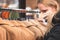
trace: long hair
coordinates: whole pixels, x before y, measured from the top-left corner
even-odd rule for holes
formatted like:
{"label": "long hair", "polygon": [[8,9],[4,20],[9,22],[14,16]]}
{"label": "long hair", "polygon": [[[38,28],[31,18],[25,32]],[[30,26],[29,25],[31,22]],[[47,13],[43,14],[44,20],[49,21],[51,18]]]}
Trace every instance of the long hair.
{"label": "long hair", "polygon": [[[60,0],[53,0],[53,2],[56,2],[54,3],[56,7],[54,8],[56,8],[56,12],[49,16],[52,18],[49,20],[48,20],[50,23],[49,27],[51,24],[53,28],[53,19],[55,19],[57,14],[59,14],[60,12]],[[56,20],[57,20],[57,19],[56,18]]]}
{"label": "long hair", "polygon": [[38,0],[38,4],[39,2],[44,4],[46,6],[52,7],[56,9],[56,10],[55,14],[54,12],[49,14],[51,15],[48,16],[47,24],[48,22],[47,27],[48,28],[46,33],[50,31],[50,30],[53,26],[53,22],[52,22],[54,15],[56,15],[60,10],[60,0]]}
{"label": "long hair", "polygon": [[48,26],[49,28],[48,33],[52,27],[55,27],[53,26],[57,23],[60,23],[59,19],[60,20],[59,16],[60,18],[59,14],[60,16],[59,12],[60,14],[60,0],[55,0],[53,1],[57,4],[55,5],[56,7],[56,12],[51,15],[50,14],[50,19],[48,19]]}
{"label": "long hair", "polygon": [[48,33],[53,26],[53,25],[52,21],[54,16],[55,15],[59,12],[60,8],[60,0],[59,1],[57,0],[44,0],[43,3],[46,7],[47,6],[52,7],[56,9],[56,12],[50,13],[50,16],[49,14],[47,22],[48,24],[47,23],[48,31],[47,31]]}

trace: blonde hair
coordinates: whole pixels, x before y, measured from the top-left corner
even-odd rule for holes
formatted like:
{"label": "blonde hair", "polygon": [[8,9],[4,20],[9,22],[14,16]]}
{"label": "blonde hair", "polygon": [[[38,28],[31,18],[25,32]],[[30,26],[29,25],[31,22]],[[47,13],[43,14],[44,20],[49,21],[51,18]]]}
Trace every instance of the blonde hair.
{"label": "blonde hair", "polygon": [[42,2],[45,6],[49,6],[53,7],[58,11],[59,10],[59,6],[57,2],[54,0],[43,0],[43,2]]}
{"label": "blonde hair", "polygon": [[50,30],[53,26],[52,25],[52,21],[53,17],[60,9],[59,5],[57,1],[58,0],[44,0],[43,3],[46,7],[47,6],[54,7],[56,10],[56,12],[49,15],[48,18],[47,22],[48,24],[47,23],[48,31],[47,32],[51,31]]}

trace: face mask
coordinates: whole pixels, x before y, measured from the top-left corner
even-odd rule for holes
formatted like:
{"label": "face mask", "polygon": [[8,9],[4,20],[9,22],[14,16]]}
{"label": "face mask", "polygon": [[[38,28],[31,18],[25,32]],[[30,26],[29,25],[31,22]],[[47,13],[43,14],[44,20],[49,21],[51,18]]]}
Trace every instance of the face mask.
{"label": "face mask", "polygon": [[49,16],[49,15],[53,13],[51,10],[47,10],[46,12],[42,12],[43,16],[43,18],[45,18]]}

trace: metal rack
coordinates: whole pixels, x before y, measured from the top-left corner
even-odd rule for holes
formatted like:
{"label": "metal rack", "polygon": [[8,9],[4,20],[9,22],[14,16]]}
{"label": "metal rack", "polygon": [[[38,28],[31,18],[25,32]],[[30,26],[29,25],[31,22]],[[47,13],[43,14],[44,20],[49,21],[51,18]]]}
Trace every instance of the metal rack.
{"label": "metal rack", "polygon": [[32,10],[29,11],[25,9],[14,9],[4,8],[0,8],[0,11],[4,11],[2,10],[7,11],[14,11],[20,13],[40,13],[40,11],[36,11]]}
{"label": "metal rack", "polygon": [[[0,12],[5,11],[13,12],[22,13],[30,13],[35,14],[40,13],[40,11],[36,11],[32,10],[29,11],[25,9],[14,9],[4,8],[0,8]],[[23,18],[22,17],[22,19],[23,19]],[[29,19],[29,18],[28,17],[28,19]]]}

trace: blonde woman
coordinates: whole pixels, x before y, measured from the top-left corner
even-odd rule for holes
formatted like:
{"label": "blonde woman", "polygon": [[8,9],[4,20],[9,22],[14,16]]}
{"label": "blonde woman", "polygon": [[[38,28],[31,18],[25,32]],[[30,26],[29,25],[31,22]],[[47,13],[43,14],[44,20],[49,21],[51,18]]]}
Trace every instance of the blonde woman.
{"label": "blonde woman", "polygon": [[[45,16],[46,15],[47,16],[46,19],[47,19],[47,27],[48,29],[47,30],[46,33],[48,36],[45,35],[44,40],[53,40],[53,39],[48,38],[49,35],[51,35],[52,34],[53,35],[52,33],[54,33],[54,30],[53,30],[54,26],[53,25],[52,19],[54,22],[55,23],[55,21],[53,20],[54,15],[57,15],[60,10],[60,0],[40,0],[38,1],[38,7],[41,11],[42,13],[45,14],[45,15],[42,16]],[[49,32],[51,31],[51,28],[53,31],[51,34]],[[60,21],[56,22],[57,23]],[[56,21],[58,20],[56,19]],[[48,33],[50,34],[48,35]],[[57,31],[58,32],[59,30]],[[42,17],[43,18],[43,17]],[[56,18],[56,17],[55,17]],[[55,25],[55,24],[54,24]],[[57,35],[57,34],[56,34]],[[56,37],[56,36],[55,36]],[[46,37],[47,37],[47,38]],[[56,40],[56,39],[55,40]]]}
{"label": "blonde woman", "polygon": [[60,40],[60,0],[44,0],[43,3],[50,11],[50,14],[48,16],[48,26],[50,29],[48,31],[47,35],[44,36],[44,40]]}

